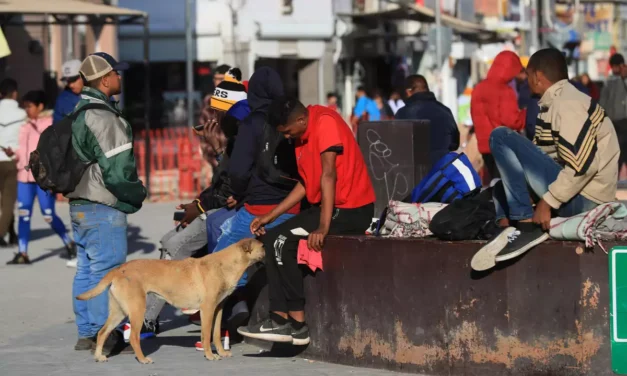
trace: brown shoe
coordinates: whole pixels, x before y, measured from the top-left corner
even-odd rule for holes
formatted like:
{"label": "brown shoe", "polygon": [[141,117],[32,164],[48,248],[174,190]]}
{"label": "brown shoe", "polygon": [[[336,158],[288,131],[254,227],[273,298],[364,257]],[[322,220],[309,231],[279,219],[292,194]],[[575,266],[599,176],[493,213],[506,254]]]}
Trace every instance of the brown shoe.
{"label": "brown shoe", "polygon": [[95,346],[96,341],[96,337],[90,337],[86,338],[79,338],[74,348],[77,351],[82,351],[91,350],[93,346]]}

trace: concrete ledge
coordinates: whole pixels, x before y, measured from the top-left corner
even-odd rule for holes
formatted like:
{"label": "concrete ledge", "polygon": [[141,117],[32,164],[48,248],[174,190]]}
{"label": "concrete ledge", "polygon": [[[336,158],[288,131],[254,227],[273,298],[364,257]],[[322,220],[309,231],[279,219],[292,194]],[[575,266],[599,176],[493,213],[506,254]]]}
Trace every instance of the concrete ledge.
{"label": "concrete ledge", "polygon": [[[344,364],[437,375],[520,375],[549,376],[576,375],[611,376],[608,310],[608,262],[606,254],[600,249],[579,255],[575,252],[580,243],[550,241],[543,244],[517,260],[499,265],[492,271],[480,274],[470,271],[470,259],[481,246],[479,242],[445,242],[427,239],[385,239],[366,237],[331,237],[324,252],[325,272],[319,272],[315,278],[306,277],[307,315],[313,341],[302,355],[310,358]],[[255,275],[250,284],[261,292],[252,312],[253,323],[267,315],[267,291],[264,272]]]}

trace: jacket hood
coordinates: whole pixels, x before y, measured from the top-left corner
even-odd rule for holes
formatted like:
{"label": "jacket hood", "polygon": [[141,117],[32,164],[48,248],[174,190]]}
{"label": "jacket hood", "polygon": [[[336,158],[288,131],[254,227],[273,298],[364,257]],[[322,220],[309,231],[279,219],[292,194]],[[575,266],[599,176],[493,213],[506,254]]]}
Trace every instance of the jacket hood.
{"label": "jacket hood", "polygon": [[495,58],[487,75],[487,79],[492,80],[496,80],[505,83],[509,82],[516,77],[516,76],[523,68],[522,64],[518,55],[511,51],[502,51]]}
{"label": "jacket hood", "polygon": [[248,87],[248,96],[247,98],[251,111],[263,111],[267,109],[272,102],[274,100],[284,95],[283,83],[278,73],[274,70],[268,67],[262,67],[255,71],[250,79]]}
{"label": "jacket hood", "polygon": [[405,105],[410,104],[415,102],[424,101],[435,101],[436,99],[434,93],[429,91],[430,92],[418,92],[409,97],[405,102],[407,104]]}
{"label": "jacket hood", "polygon": [[250,109],[249,104],[247,100],[243,100],[236,102],[226,113],[227,116],[231,116],[240,121],[247,117],[250,112]]}

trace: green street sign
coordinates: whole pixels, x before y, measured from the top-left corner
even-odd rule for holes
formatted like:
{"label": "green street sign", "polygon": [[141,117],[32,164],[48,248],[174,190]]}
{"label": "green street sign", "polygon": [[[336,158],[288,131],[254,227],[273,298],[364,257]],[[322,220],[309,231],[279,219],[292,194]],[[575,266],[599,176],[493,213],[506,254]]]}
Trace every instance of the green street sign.
{"label": "green street sign", "polygon": [[610,327],[611,347],[612,369],[616,374],[623,375],[627,375],[627,247],[622,246],[618,246],[611,249],[609,257],[609,269],[610,307]]}

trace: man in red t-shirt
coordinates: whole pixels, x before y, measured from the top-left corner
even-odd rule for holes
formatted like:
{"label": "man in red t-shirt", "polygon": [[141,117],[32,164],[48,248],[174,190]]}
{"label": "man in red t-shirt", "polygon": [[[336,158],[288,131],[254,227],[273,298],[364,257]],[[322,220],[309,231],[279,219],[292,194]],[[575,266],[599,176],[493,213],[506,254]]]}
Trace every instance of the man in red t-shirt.
{"label": "man in red t-shirt", "polygon": [[[288,342],[297,345],[309,344],[309,334],[304,315],[305,302],[302,272],[297,262],[297,253],[300,240],[307,239],[307,247],[317,252],[322,251],[327,234],[361,235],[368,227],[374,212],[375,195],[362,154],[349,127],[337,112],[323,106],[310,106],[306,108],[297,99],[283,98],[274,102],[268,111],[268,123],[289,138],[296,140],[296,159],[301,180],[283,202],[266,215],[254,219],[250,226],[253,233],[260,236],[266,250],[265,264],[269,287],[270,305],[270,314],[268,319],[255,326],[238,328],[238,332],[243,336],[276,342]],[[306,197],[313,206],[283,223],[266,231],[264,227]]]}

